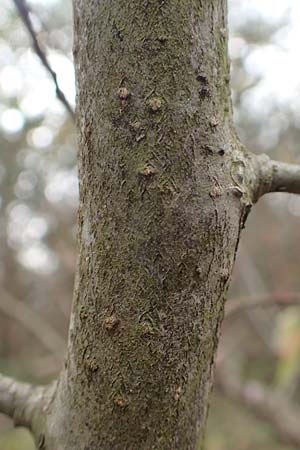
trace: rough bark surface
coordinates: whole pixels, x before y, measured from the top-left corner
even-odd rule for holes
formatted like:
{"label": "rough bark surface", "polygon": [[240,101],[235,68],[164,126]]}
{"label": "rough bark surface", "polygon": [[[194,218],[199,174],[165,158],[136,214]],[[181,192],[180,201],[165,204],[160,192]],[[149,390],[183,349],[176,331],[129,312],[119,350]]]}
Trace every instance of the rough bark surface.
{"label": "rough bark surface", "polygon": [[250,204],[249,188],[243,177],[248,160],[236,139],[232,126],[227,49],[227,13],[225,0],[198,1],[184,0],[109,0],[74,0],[75,41],[74,46],[78,100],[80,198],[79,227],[80,252],[66,366],[61,375],[55,397],[48,414],[45,444],[47,449],[64,450],[100,449],[107,450],[192,450],[200,448],[203,438],[220,324],[223,316],[224,298],[244,217]]}
{"label": "rough bark surface", "polygon": [[109,0],[74,0],[75,41],[74,48],[77,82],[78,104],[80,197],[79,234],[80,253],[69,339],[68,355],[47,420],[45,443],[46,449],[65,450],[102,449],[107,450],[194,450],[200,448],[203,438],[212,381],[214,359],[223,312],[224,298],[244,217],[250,204],[249,188],[243,177],[248,160],[236,139],[232,126],[227,49],[226,0],[197,1],[185,0]]}
{"label": "rough bark surface", "polygon": [[45,409],[45,424],[40,447],[49,450],[195,450],[202,446],[213,374],[213,368],[228,281],[230,276],[241,229],[250,207],[255,184],[252,160],[237,141],[232,125],[227,48],[227,0],[101,0],[74,0],[74,49],[77,83],[77,112],[79,135],[79,168],[80,186],[79,241],[80,250],[66,363],[57,383],[55,393]]}
{"label": "rough bark surface", "polygon": [[[33,431],[39,448],[46,450],[198,450],[202,448],[220,326],[223,316],[225,296],[241,231],[253,202],[266,193],[280,191],[300,193],[300,166],[276,162],[263,155],[257,157],[245,150],[236,137],[232,123],[227,46],[227,0],[222,0],[74,0],[74,48],[78,101],[80,207],[79,212],[79,255],[66,363],[56,383],[45,388],[29,386],[0,375],[0,410]],[[274,415],[273,423],[295,442],[299,433],[279,423]],[[262,411],[263,401],[253,406]]]}

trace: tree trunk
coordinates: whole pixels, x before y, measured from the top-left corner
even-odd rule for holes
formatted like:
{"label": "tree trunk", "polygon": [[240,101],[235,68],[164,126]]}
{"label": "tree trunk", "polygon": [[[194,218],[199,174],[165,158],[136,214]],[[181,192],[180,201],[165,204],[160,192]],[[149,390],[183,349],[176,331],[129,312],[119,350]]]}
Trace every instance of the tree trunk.
{"label": "tree trunk", "polygon": [[227,47],[227,0],[84,0],[74,0],[75,43],[74,48],[77,85],[77,114],[79,134],[79,172],[80,184],[79,243],[80,249],[66,363],[57,383],[43,404],[42,421],[35,411],[31,426],[38,437],[40,448],[52,450],[197,450],[202,446],[213,375],[213,368],[224,307],[224,300],[241,230],[255,196],[272,189],[271,166],[264,162],[264,171],[243,148],[236,137],[232,124]]}
{"label": "tree trunk", "polygon": [[224,304],[224,295],[231,272],[242,221],[248,201],[243,185],[243,161],[232,129],[227,48],[227,20],[226,1],[156,0],[106,0],[99,2],[74,0],[75,41],[74,48],[77,83],[77,106],[79,137],[80,208],[79,215],[79,238],[80,252],[66,366],[61,376],[48,420],[47,449],[160,450],[198,450],[203,437],[212,382],[213,368]]}

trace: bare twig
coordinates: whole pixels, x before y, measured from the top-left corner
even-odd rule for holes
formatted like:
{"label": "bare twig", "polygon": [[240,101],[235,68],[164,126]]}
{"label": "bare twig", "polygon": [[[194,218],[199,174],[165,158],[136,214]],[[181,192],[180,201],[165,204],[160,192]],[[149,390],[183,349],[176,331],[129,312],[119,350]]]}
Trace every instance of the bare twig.
{"label": "bare twig", "polygon": [[278,293],[262,295],[255,296],[249,297],[243,297],[235,300],[231,300],[226,307],[226,311],[225,316],[226,319],[231,319],[235,317],[241,312],[251,309],[260,308],[267,308],[277,306],[277,307],[300,306],[300,294],[291,292],[291,293],[284,292],[286,293]]}
{"label": "bare twig", "polygon": [[272,192],[285,192],[297,194],[300,194],[300,165],[281,162],[272,160],[266,155],[261,155],[256,157],[255,161],[257,165],[257,170],[258,178],[257,176],[256,201],[264,194]]}
{"label": "bare twig", "polygon": [[300,448],[300,409],[295,405],[286,400],[285,396],[278,392],[270,389],[256,381],[246,382],[245,383],[238,379],[228,375],[224,370],[217,372],[217,377],[216,384],[220,391],[230,399],[236,401],[244,406],[257,416],[270,424],[282,442]]}
{"label": "bare twig", "polygon": [[66,342],[48,323],[43,320],[41,316],[32,310],[24,303],[14,297],[8,292],[1,287],[0,294],[0,310],[20,323],[30,331],[55,357],[61,363],[63,356],[63,352],[66,347]]}
{"label": "bare twig", "polygon": [[42,49],[39,43],[31,21],[28,7],[25,0],[13,0],[14,3],[19,12],[20,16],[32,39],[33,47],[42,64],[43,64],[53,80],[55,86],[57,98],[59,99],[66,109],[70,115],[73,121],[75,121],[75,117],[74,112],[72,108],[58,84],[57,77],[56,73],[54,72],[49,63],[46,55]]}

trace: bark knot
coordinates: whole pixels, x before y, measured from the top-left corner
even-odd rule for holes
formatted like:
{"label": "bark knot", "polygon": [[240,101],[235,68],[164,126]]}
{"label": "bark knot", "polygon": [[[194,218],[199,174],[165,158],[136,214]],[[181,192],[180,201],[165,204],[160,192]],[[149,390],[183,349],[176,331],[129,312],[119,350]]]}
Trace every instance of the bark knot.
{"label": "bark knot", "polygon": [[157,172],[157,171],[154,167],[150,166],[145,166],[139,173],[140,175],[147,179],[149,179],[153,177]]}
{"label": "bark knot", "polygon": [[126,87],[121,87],[120,89],[119,87],[118,95],[119,93],[119,98],[122,100],[126,100],[130,95],[130,93]]}
{"label": "bark knot", "polygon": [[163,103],[162,99],[159,97],[154,97],[150,99],[149,98],[148,104],[148,108],[149,108],[151,112],[156,113],[160,111],[162,109]]}
{"label": "bark knot", "polygon": [[110,316],[106,318],[105,317],[104,324],[104,328],[109,332],[114,331],[118,326],[120,322],[120,321],[114,314]]}

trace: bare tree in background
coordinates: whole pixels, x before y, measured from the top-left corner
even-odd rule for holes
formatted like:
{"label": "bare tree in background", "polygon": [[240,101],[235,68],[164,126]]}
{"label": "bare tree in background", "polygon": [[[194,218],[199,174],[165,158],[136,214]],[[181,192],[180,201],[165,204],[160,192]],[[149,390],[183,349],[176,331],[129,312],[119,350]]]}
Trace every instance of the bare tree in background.
{"label": "bare tree in background", "polygon": [[0,376],[0,410],[32,430],[39,448],[50,450],[104,449],[109,450],[195,450],[202,446],[225,296],[241,231],[251,207],[263,194],[275,191],[300,192],[300,168],[253,155],[239,142],[233,126],[230,96],[227,44],[227,0],[198,1],[182,0],[82,1],[74,0],[74,51],[77,81],[77,117],[79,137],[79,169],[80,197],[79,220],[79,256],[66,362],[57,381],[50,386],[34,387]]}

